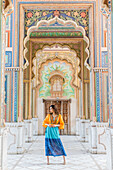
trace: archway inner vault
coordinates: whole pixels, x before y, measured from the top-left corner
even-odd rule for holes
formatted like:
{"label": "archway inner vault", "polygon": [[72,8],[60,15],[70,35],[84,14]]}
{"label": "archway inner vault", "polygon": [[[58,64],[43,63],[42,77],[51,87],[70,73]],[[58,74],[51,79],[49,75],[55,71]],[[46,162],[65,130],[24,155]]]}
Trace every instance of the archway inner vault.
{"label": "archway inner vault", "polygon": [[[47,51],[41,50],[36,52],[36,57],[33,58],[33,64],[32,71],[34,75],[34,77],[35,85],[39,85],[40,84],[39,77],[39,70],[42,64],[46,62],[48,59],[51,60],[55,59],[56,58],[61,60],[65,60],[70,63],[72,64],[74,72],[74,78],[73,85],[79,88],[80,88],[80,79],[79,75],[80,71],[80,59],[78,58],[76,53],[74,52],[76,51],[71,51],[67,48],[63,48],[59,47],[60,50],[55,50],[54,46],[53,45],[53,50],[51,51],[49,47]],[[64,50],[65,49],[67,50]]]}

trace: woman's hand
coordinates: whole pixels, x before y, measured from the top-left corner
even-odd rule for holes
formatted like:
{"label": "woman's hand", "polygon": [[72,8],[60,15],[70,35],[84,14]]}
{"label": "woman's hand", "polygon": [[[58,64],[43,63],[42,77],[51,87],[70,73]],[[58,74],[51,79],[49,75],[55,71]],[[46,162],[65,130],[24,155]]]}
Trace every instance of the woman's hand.
{"label": "woman's hand", "polygon": [[49,124],[49,127],[55,127],[55,125],[53,124]]}

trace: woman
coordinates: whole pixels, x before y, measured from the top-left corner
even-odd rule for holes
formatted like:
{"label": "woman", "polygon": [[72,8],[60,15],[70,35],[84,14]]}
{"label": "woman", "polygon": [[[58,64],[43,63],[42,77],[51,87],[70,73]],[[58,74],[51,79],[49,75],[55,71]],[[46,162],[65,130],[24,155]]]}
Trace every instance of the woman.
{"label": "woman", "polygon": [[46,128],[45,133],[45,151],[47,158],[47,163],[49,166],[49,156],[63,156],[64,161],[64,165],[66,163],[65,160],[65,156],[67,156],[64,149],[63,145],[61,141],[59,133],[59,129],[64,129],[64,122],[62,118],[61,114],[59,114],[55,106],[56,105],[51,105],[50,108],[50,114],[48,114],[43,122],[42,126],[43,125]]}

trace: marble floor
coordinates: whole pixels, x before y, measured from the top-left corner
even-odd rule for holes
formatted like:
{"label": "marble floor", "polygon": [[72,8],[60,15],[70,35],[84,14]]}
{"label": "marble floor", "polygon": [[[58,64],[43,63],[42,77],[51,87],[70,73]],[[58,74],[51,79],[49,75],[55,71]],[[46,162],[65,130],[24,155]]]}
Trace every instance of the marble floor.
{"label": "marble floor", "polygon": [[61,139],[65,148],[65,150],[67,154],[66,161],[66,165],[63,165],[63,158],[61,157],[50,157],[50,165],[47,165],[46,162],[46,158],[44,155],[44,136],[36,136],[38,137],[33,137],[33,143],[26,143],[26,149],[24,154],[16,155],[8,155],[8,170],[64,170],[62,169],[69,170],[107,170],[106,163],[106,155],[104,154],[90,154],[88,150],[88,143],[81,142],[79,141],[79,137],[75,136],[61,136]]}

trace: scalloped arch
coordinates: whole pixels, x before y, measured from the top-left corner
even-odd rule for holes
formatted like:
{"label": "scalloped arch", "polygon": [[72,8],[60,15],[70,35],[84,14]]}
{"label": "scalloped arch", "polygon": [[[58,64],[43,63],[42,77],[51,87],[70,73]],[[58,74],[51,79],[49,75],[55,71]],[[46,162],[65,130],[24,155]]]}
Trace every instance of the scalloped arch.
{"label": "scalloped arch", "polygon": [[28,29],[27,34],[27,35],[24,40],[24,57],[26,61],[26,62],[23,67],[24,69],[27,68],[28,64],[29,66],[29,63],[26,56],[28,51],[27,46],[27,42],[29,41],[30,37],[30,33],[34,31],[37,31],[41,25],[42,27],[44,26],[49,27],[47,26],[51,26],[51,24],[53,24],[56,20],[59,24],[63,24],[61,25],[66,26],[70,28],[73,26],[74,27],[76,31],[80,31],[83,35],[83,39],[86,43],[87,44],[85,50],[86,54],[87,52],[87,57],[84,63],[84,64],[86,67],[86,68],[90,70],[91,68],[89,64],[87,62],[89,58],[89,48],[88,50],[89,46],[89,40],[87,36],[85,35],[85,31],[83,27],[77,25],[75,21],[71,21],[69,20],[65,21],[61,19],[56,16],[55,18],[54,16],[54,18],[47,21],[48,20],[42,20],[38,22],[36,26],[33,26]]}
{"label": "scalloped arch", "polygon": [[[38,51],[36,52],[36,56],[33,60],[33,65],[32,70],[35,76],[36,78],[37,76],[37,80],[36,85],[39,85],[40,84],[38,71],[43,63],[44,63],[48,60],[52,60],[56,58],[60,59],[61,60],[66,60],[67,62],[72,64],[74,71],[75,72],[74,77],[75,77],[74,80],[73,84],[77,87],[80,87],[80,78],[78,76],[80,72],[80,59],[78,58],[76,52],[75,54],[75,50],[74,52],[70,52],[70,51],[64,54],[63,52],[61,53],[62,52],[57,52],[57,54],[56,56],[56,52],[48,52]],[[40,57],[37,56],[37,52],[38,53]],[[42,56],[41,57],[41,52],[44,55]],[[38,67],[37,64],[37,59],[38,61]]]}

